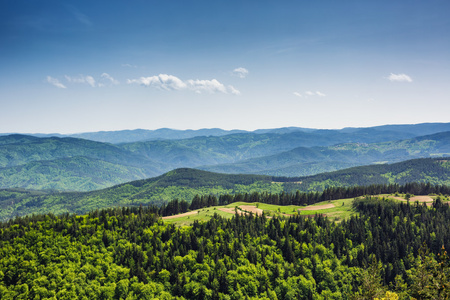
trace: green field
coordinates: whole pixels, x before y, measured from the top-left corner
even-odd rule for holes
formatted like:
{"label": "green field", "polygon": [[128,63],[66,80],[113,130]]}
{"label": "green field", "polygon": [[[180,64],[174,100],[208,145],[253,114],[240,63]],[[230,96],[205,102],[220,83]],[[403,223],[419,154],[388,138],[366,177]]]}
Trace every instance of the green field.
{"label": "green field", "polygon": [[[222,206],[209,207],[195,210],[193,214],[187,216],[183,214],[179,217],[173,216],[169,219],[164,219],[164,223],[175,224],[179,226],[184,226],[192,224],[195,220],[202,221],[207,221],[216,213],[225,218],[231,218],[235,213],[222,211],[221,208],[230,208],[234,210],[237,207],[240,211],[242,206],[255,206],[255,207],[263,210],[268,217],[278,216],[276,217],[287,217],[298,214],[303,215],[309,215],[322,214],[327,216],[332,220],[338,221],[349,218],[352,215],[357,214],[352,209],[351,204],[354,199],[338,199],[340,200],[335,200],[317,203],[309,206],[296,206],[292,205],[286,206],[261,203],[255,202],[251,203],[247,202],[237,202]],[[335,206],[331,208],[322,209],[321,205],[331,204]],[[299,210],[304,208],[313,209],[311,210]],[[317,210],[312,208],[317,207]]]}
{"label": "green field", "polygon": [[[208,207],[193,211],[194,213],[187,216],[182,214],[181,217],[173,216],[169,219],[164,219],[165,223],[178,225],[179,226],[186,226],[192,224],[195,220],[200,221],[207,221],[216,213],[221,216],[227,218],[231,218],[234,214],[234,212],[226,212],[221,210],[221,208],[229,208],[233,209],[238,208],[238,210],[242,211],[242,206],[255,206],[255,207],[263,210],[266,216],[271,217],[275,216],[280,217],[287,217],[299,214],[305,216],[313,216],[317,214],[321,214],[327,216],[330,220],[338,222],[349,218],[353,215],[359,214],[352,209],[352,204],[353,198],[349,198],[347,199],[342,199],[326,201],[307,206],[299,206],[291,205],[287,206],[268,204],[256,202],[236,202],[222,206]],[[388,198],[400,202],[406,202],[399,199],[400,198],[407,200],[406,194],[383,194],[376,197]],[[444,203],[448,203],[450,199],[446,197],[441,197]],[[433,200],[437,198],[437,195],[429,195]],[[324,206],[330,204],[335,207],[324,208]],[[412,205],[415,201],[411,200],[410,202]],[[431,201],[427,203],[430,205]]]}

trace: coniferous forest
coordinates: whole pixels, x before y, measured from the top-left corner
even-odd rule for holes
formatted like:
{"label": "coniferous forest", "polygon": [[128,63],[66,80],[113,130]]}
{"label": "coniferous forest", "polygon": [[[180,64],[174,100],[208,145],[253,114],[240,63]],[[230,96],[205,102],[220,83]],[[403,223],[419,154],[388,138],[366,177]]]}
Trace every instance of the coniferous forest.
{"label": "coniferous forest", "polygon": [[[448,299],[450,295],[450,259],[446,251],[450,246],[450,207],[437,197],[431,207],[418,203],[401,203],[377,197],[368,196],[356,198],[352,206],[359,214],[338,223],[332,222],[322,215],[311,217],[295,216],[284,218],[237,214],[229,220],[216,215],[207,222],[195,222],[190,226],[180,227],[164,224],[154,207],[127,207],[96,210],[84,215],[65,214],[58,216],[50,214],[19,217],[0,224],[0,299],[7,299],[206,299],[413,299]],[[266,195],[254,194],[255,200],[280,199],[279,195]],[[191,204],[203,202],[200,197]]]}

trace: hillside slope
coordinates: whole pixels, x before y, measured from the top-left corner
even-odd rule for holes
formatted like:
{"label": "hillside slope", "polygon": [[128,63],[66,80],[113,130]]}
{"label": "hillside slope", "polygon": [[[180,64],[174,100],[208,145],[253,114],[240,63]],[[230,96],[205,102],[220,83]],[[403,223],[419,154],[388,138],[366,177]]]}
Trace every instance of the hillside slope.
{"label": "hillside slope", "polygon": [[15,215],[23,215],[35,213],[46,213],[51,212],[57,214],[66,212],[83,213],[96,209],[114,206],[125,206],[147,204],[154,204],[158,205],[177,198],[181,200],[191,201],[195,195],[225,194],[263,192],[280,193],[283,189],[283,184],[273,182],[271,176],[253,175],[237,175],[221,174],[192,169],[177,169],[157,177],[143,180],[134,181],[104,189],[90,192],[42,193],[37,196],[29,191],[4,189],[0,191],[0,220],[4,220]]}
{"label": "hillside slope", "polygon": [[140,179],[152,174],[140,168],[122,165],[82,156],[63,158],[45,161],[34,161],[22,165],[5,168],[0,168],[0,188],[8,188],[13,187],[31,189],[41,189],[83,191],[89,191],[104,188],[124,182]]}
{"label": "hillside slope", "polygon": [[119,183],[158,175],[168,169],[162,162],[155,162],[148,158],[132,153],[110,144],[96,142],[87,140],[71,138],[40,138],[22,135],[0,136],[0,188],[15,187],[35,189],[52,189],[84,191],[107,187]]}
{"label": "hillside slope", "polygon": [[426,158],[422,159],[415,159],[392,164],[387,164],[363,166],[355,167],[347,169],[305,177],[296,178],[302,182],[296,187],[303,191],[321,191],[328,187],[344,187],[360,185],[383,184],[387,184],[394,183],[403,185],[404,184],[414,182],[419,182],[444,185],[450,185],[450,158]]}
{"label": "hillside slope", "polygon": [[57,214],[66,212],[77,213],[83,213],[96,209],[115,206],[131,206],[151,204],[159,205],[167,201],[175,199],[190,201],[196,194],[203,195],[215,195],[260,192],[268,192],[273,193],[303,191],[322,191],[328,187],[340,187],[361,185],[398,183],[403,184],[413,182],[429,182],[433,184],[450,184],[450,158],[418,159],[394,164],[363,166],[308,177],[286,178],[257,175],[235,175],[214,173],[192,169],[177,169],[157,177],[135,181],[92,192],[50,193],[34,192],[19,190],[0,190],[0,221],[19,215],[51,212]]}

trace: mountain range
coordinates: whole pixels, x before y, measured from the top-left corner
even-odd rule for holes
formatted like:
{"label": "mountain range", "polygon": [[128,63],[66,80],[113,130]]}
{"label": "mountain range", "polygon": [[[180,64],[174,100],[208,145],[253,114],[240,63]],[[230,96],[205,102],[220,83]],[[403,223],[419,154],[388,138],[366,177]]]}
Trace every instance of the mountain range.
{"label": "mountain range", "polygon": [[[91,191],[134,180],[157,176],[176,168],[196,168],[209,171],[224,173],[255,174],[275,176],[306,176],[364,165],[390,163],[416,158],[445,156],[450,154],[450,123],[428,123],[411,125],[389,125],[367,128],[345,128],[341,130],[321,130],[291,127],[286,128],[259,130],[251,132],[212,129],[180,131],[168,129],[150,131],[142,130],[80,134],[95,139],[106,137],[119,143],[110,143],[72,137],[57,136],[21,135],[16,134],[0,136],[0,188],[19,188],[67,191]],[[127,138],[138,141],[124,143]]]}
{"label": "mountain range", "polygon": [[[284,128],[266,129],[258,129],[254,131],[236,130],[225,130],[218,128],[213,128],[194,130],[179,130],[166,128],[162,128],[154,130],[138,129],[130,130],[108,131],[90,132],[71,134],[61,134],[57,133],[49,134],[25,134],[38,137],[70,137],[79,138],[102,142],[115,144],[154,140],[162,140],[185,139],[200,136],[220,136],[238,133],[254,133],[258,134],[271,133],[283,134],[297,131],[310,132],[324,131],[319,129],[296,127],[282,127]],[[427,135],[439,132],[450,131],[450,123],[423,123],[419,124],[395,125],[384,125],[367,128],[357,128],[351,127],[335,130],[324,130],[335,132],[348,133],[363,132],[368,130],[374,132],[388,132],[399,134],[398,138],[403,139],[416,136]],[[0,133],[0,136],[5,135],[10,135],[13,133]]]}

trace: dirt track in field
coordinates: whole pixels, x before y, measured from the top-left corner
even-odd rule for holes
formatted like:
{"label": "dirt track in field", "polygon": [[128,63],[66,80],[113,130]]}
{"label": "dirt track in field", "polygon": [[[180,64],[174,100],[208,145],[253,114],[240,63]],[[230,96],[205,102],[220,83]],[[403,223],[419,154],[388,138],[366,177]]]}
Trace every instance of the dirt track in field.
{"label": "dirt track in field", "polygon": [[[218,208],[218,210],[229,213],[233,214],[235,213],[235,209],[233,208]],[[239,213],[240,213],[239,209],[238,212]]]}
{"label": "dirt track in field", "polygon": [[326,204],[314,206],[310,206],[303,208],[299,209],[300,211],[304,211],[319,210],[332,208],[336,207],[334,205],[330,203],[331,204]]}
{"label": "dirt track in field", "polygon": [[197,211],[190,211],[192,212],[181,213],[183,214],[174,215],[170,216],[162,217],[163,220],[171,219],[187,216],[192,215],[197,213]]}
{"label": "dirt track in field", "polygon": [[257,206],[245,205],[241,205],[243,206],[238,206],[243,210],[248,211],[258,215],[262,215],[263,211],[263,210],[256,207]]}
{"label": "dirt track in field", "polygon": [[410,201],[417,202],[415,201],[424,202],[433,202],[433,199],[431,197],[427,196],[415,196],[410,198]]}
{"label": "dirt track in field", "polygon": [[[417,202],[415,201],[422,202],[433,202],[433,199],[429,196],[414,196],[410,198],[410,202]],[[401,197],[391,197],[393,198],[402,201],[407,201],[407,200]]]}
{"label": "dirt track in field", "polygon": [[[257,206],[245,205],[241,205],[243,206],[239,206],[237,212],[240,215],[245,215],[247,211],[253,213],[257,215],[262,215],[263,211],[263,210],[256,207]],[[235,209],[233,208],[217,208],[220,210],[225,212],[234,214],[235,213]],[[246,210],[244,211],[241,211],[243,210]],[[239,209],[243,209],[241,210]]]}

